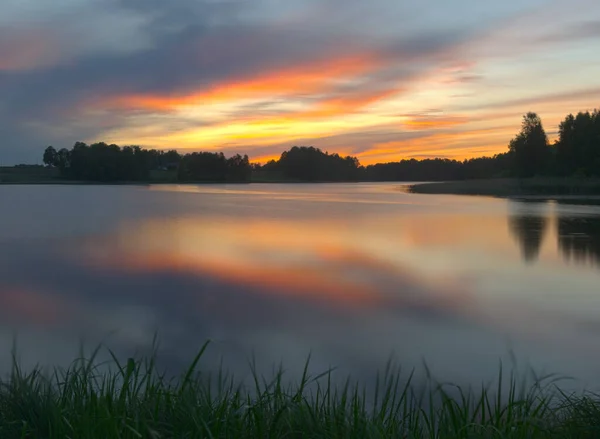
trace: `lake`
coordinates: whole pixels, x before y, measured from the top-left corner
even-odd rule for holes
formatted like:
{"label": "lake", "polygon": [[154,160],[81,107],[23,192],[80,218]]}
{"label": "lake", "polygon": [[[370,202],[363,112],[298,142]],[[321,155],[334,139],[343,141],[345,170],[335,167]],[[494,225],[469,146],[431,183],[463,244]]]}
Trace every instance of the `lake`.
{"label": "lake", "polygon": [[202,366],[212,371],[222,360],[226,368],[244,377],[253,354],[259,369],[268,371],[281,361],[291,375],[299,374],[310,352],[312,369],[318,372],[334,367],[359,379],[369,379],[392,358],[407,369],[427,364],[437,379],[477,384],[497,374],[499,361],[533,367],[538,373],[551,372],[573,376],[586,387],[599,387],[600,359],[600,206],[551,202],[528,202],[489,198],[408,194],[400,183],[386,184],[275,184],[180,186],[0,186],[0,367],[3,373],[9,368],[15,338],[19,357],[24,364],[66,365],[77,356],[82,341],[91,349],[101,341],[123,356],[149,352],[158,333],[160,361],[174,370],[184,366],[207,339],[213,340]]}

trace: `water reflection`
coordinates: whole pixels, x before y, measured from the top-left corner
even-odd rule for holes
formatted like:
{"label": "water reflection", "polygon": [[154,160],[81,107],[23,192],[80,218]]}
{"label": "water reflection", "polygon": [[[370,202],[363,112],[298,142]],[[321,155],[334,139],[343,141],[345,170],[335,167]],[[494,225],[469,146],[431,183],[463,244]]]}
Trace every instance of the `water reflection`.
{"label": "water reflection", "polygon": [[[205,368],[215,367],[221,354],[226,358],[228,368],[241,375],[248,371],[245,357],[255,350],[264,371],[281,360],[292,373],[301,371],[303,358],[312,350],[315,354],[314,368],[321,371],[335,365],[363,380],[372,375],[395,349],[401,349],[405,366],[418,365],[423,348],[420,343],[441,331],[449,336],[471,332],[472,321],[467,317],[470,307],[464,292],[449,285],[442,286],[414,274],[409,270],[346,247],[319,242],[319,238],[299,240],[286,226],[270,227],[271,234],[286,231],[276,239],[266,238],[262,251],[250,252],[248,248],[258,237],[245,233],[246,240],[235,235],[244,228],[238,223],[196,220],[191,222],[153,223],[134,229],[126,228],[116,237],[78,241],[58,251],[50,248],[24,252],[5,246],[6,253],[0,254],[0,315],[4,326],[16,326],[21,337],[28,333],[41,334],[24,347],[33,352],[71,337],[97,341],[113,331],[109,346],[123,354],[150,349],[154,332],[159,330],[167,355],[166,366],[173,371],[182,368],[195,349],[207,338],[217,341],[214,354],[202,363]],[[76,354],[76,340],[72,340],[71,352],[57,349],[43,360],[62,365]],[[441,360],[431,351],[428,357],[435,366]],[[420,335],[412,337],[401,336],[415,331]],[[35,275],[25,274],[35,266]],[[343,278],[352,272],[353,279]]]}
{"label": "water reflection", "polygon": [[[509,223],[509,227],[512,233],[516,238],[520,247],[523,260],[528,263],[532,263],[538,259],[540,251],[546,232],[549,221],[549,218],[542,212],[530,211],[525,213],[519,212],[509,215],[508,219]],[[534,209],[540,211],[543,209]]]}
{"label": "water reflection", "polygon": [[576,217],[563,215],[559,215],[558,220],[558,243],[560,251],[566,260],[578,264],[584,265],[588,264],[600,266],[600,216],[588,216]]}
{"label": "water reflection", "polygon": [[561,209],[566,206],[581,206],[581,200],[576,204],[567,200],[558,200],[555,205],[557,209],[553,211],[549,202],[535,201],[531,202],[523,201],[515,202],[510,200],[508,221],[511,232],[516,239],[521,250],[522,259],[527,263],[534,263],[539,257],[541,248],[548,231],[549,225],[554,219],[556,231],[556,238],[558,251],[566,261],[581,265],[589,265],[600,266],[600,213],[590,209],[576,211]]}
{"label": "water reflection", "polygon": [[[80,338],[95,342],[110,334],[109,345],[124,356],[150,347],[155,331],[160,331],[163,361],[170,368],[182,367],[207,338],[215,340],[214,356],[205,360],[203,367],[219,364],[221,354],[235,373],[247,372],[247,356],[254,352],[266,370],[281,360],[291,372],[301,371],[306,354],[313,352],[315,371],[335,366],[360,378],[369,377],[394,353],[405,368],[420,367],[424,358],[439,378],[460,383],[493,377],[498,359],[512,349],[519,358],[530,359],[554,372],[596,377],[600,356],[596,351],[600,301],[597,291],[598,271],[567,264],[560,255],[566,251],[597,256],[597,225],[570,221],[596,218],[594,207],[574,208],[546,203],[521,203],[474,197],[423,196],[401,193],[383,185],[253,185],[182,191],[164,187],[159,191],[140,188],[13,188],[9,191],[25,191],[29,203],[16,204],[0,220],[0,368],[8,363],[13,330],[29,342],[22,346],[34,362],[62,364],[76,356]],[[57,198],[64,199],[60,217],[51,216]],[[94,200],[95,210],[80,209],[84,200]],[[85,217],[102,214],[100,221]],[[40,225],[37,217],[51,222]]]}
{"label": "water reflection", "polygon": [[131,227],[124,227],[110,239],[89,240],[84,244],[78,243],[78,251],[84,251],[86,262],[98,268],[149,276],[156,273],[167,272],[213,279],[257,290],[253,294],[285,297],[290,299],[333,306],[337,308],[356,308],[362,310],[384,306],[390,308],[407,307],[431,312],[440,307],[454,308],[462,312],[468,310],[464,285],[454,285],[448,278],[442,285],[417,273],[400,260],[392,259],[356,242],[353,228],[329,221],[302,222],[262,220],[248,221],[206,216],[208,217],[168,221],[150,221]]}

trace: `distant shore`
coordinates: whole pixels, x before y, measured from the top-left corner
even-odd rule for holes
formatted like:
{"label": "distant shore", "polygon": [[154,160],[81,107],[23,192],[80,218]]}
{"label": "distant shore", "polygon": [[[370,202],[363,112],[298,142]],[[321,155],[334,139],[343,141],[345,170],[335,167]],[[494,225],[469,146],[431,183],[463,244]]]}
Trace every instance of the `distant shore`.
{"label": "distant shore", "polygon": [[412,193],[423,194],[473,195],[503,197],[552,198],[565,198],[588,197],[592,198],[596,196],[600,197],[600,178],[553,178],[537,177],[528,179],[507,178],[451,181],[428,183],[418,183],[409,186],[408,191]]}
{"label": "distant shore", "polygon": [[[408,185],[408,192],[418,194],[472,195],[516,198],[541,199],[553,198],[557,199],[596,198],[600,199],[600,178],[576,178],[536,177],[527,179],[509,178],[481,179],[471,180],[453,180],[441,182],[422,183],[402,181],[397,182]],[[184,182],[178,181],[176,173],[172,171],[153,171],[148,180],[139,181],[103,182],[74,180],[62,178],[57,169],[39,166],[26,166],[24,167],[0,167],[0,185],[132,185],[139,186],[169,184],[227,184],[270,183],[302,183],[301,181],[262,175],[253,175],[250,181],[241,183],[231,183],[220,181],[188,181]],[[316,181],[314,183],[325,183]]]}

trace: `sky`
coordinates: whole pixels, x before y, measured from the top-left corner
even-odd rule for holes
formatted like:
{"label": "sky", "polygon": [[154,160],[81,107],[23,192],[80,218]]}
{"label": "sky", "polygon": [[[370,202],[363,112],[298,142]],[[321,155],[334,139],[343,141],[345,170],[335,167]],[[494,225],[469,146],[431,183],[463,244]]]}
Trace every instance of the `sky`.
{"label": "sky", "polygon": [[0,164],[40,163],[44,147],[69,148],[77,141],[114,143],[152,148],[248,154],[253,161],[267,161],[294,145],[314,146],[330,152],[357,156],[363,164],[395,161],[405,158],[443,157],[460,159],[504,152],[511,138],[518,132],[523,113],[534,111],[540,115],[551,140],[555,138],[558,124],[566,114],[600,107],[600,2],[596,0],[506,0],[499,2],[471,0],[110,0],[3,0],[0,9]]}

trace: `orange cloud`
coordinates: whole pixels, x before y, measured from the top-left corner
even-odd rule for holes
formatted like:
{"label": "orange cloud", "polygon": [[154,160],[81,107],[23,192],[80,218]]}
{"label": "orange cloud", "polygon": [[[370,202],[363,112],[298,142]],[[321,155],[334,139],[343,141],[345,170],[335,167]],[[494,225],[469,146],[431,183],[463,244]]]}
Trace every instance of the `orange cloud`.
{"label": "orange cloud", "polygon": [[[118,143],[131,142],[157,147],[169,147],[176,144],[179,149],[215,149],[246,145],[260,146],[290,144],[304,138],[317,147],[322,139],[355,131],[373,129],[386,125],[386,130],[400,133],[403,128],[413,131],[451,127],[468,122],[464,117],[426,117],[414,116],[404,121],[399,111],[410,110],[412,98],[405,94],[410,92],[406,78],[401,82],[402,73],[393,71],[399,58],[388,50],[369,50],[359,49],[358,53],[305,62],[247,78],[222,81],[211,87],[187,94],[163,95],[129,95],[109,98],[108,104],[128,108],[138,108],[202,118],[207,122],[200,128],[192,127],[160,136],[155,135],[140,139],[139,131],[125,129],[111,133],[108,140]],[[349,135],[344,142],[347,151],[366,148],[365,142],[372,143],[370,138],[359,143]],[[252,157],[253,161],[264,162],[279,156],[271,153],[264,157]],[[430,76],[432,72],[424,71],[410,82],[421,81]],[[340,153],[339,144],[331,150]],[[251,154],[252,147],[246,151]]]}
{"label": "orange cloud", "polygon": [[[263,163],[279,157],[277,148],[283,150],[294,144],[309,144],[334,152],[348,151],[365,164],[409,158],[442,157],[461,159],[504,152],[510,140],[519,130],[520,113],[508,109],[525,104],[544,104],[540,99],[520,99],[480,105],[470,99],[462,100],[454,98],[457,86],[470,85],[473,81],[451,81],[447,79],[469,75],[470,64],[426,69],[408,82],[392,81],[389,70],[399,61],[388,50],[361,50],[357,53],[305,62],[246,78],[221,81],[210,87],[190,93],[145,95],[141,94],[109,98],[109,105],[163,112],[170,112],[169,117],[203,118],[206,122],[200,128],[193,125],[177,130],[140,136],[140,130],[126,128],[109,133],[109,141],[137,143],[158,148],[176,145],[178,149],[198,150],[235,149],[250,154],[253,161]],[[260,150],[265,147],[260,156],[252,156],[252,149]],[[386,76],[378,84],[376,76]],[[548,124],[547,128],[550,132],[554,126]],[[440,108],[434,111],[426,108]]]}
{"label": "orange cloud", "polygon": [[469,118],[460,116],[411,116],[410,118],[404,121],[404,125],[408,128],[414,130],[431,129],[446,128],[464,124],[469,122]]}
{"label": "orange cloud", "polygon": [[310,64],[303,64],[281,69],[249,78],[226,81],[217,84],[204,91],[167,96],[161,95],[134,95],[122,96],[112,99],[112,104],[119,106],[151,109],[163,111],[169,110],[182,106],[259,97],[263,96],[271,98],[275,95],[297,95],[319,93],[330,91],[341,78],[353,78],[358,77],[382,66],[387,61],[375,53],[365,53],[316,61]]}
{"label": "orange cloud", "polygon": [[379,90],[368,90],[357,93],[349,93],[320,101],[313,109],[293,116],[298,116],[302,118],[323,117],[334,116],[351,113],[360,110],[369,105],[393,96],[403,91],[403,87],[390,85],[388,88]]}

